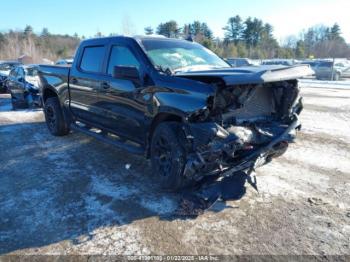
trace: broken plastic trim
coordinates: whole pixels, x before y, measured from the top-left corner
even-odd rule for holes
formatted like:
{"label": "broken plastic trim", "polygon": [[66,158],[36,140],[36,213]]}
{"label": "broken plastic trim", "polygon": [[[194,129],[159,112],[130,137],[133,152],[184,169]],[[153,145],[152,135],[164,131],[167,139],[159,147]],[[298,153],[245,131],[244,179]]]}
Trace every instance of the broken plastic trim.
{"label": "broken plastic trim", "polygon": [[[200,167],[204,165],[208,164],[200,153],[195,151],[194,155],[193,153],[187,162],[184,172],[184,176],[197,180],[207,175],[222,173],[226,173],[225,176],[230,176],[235,173],[239,171],[243,171],[260,167],[267,163],[270,156],[272,157],[277,151],[273,148],[282,142],[289,140],[288,136],[289,136],[291,132],[295,130],[300,129],[301,125],[298,115],[294,113],[294,120],[290,125],[281,135],[274,139],[267,145],[253,152],[249,155],[242,159],[239,163],[234,166],[229,166],[225,167],[220,165],[220,167],[206,174],[199,174],[195,167]],[[224,142],[222,145],[222,151],[226,144]],[[231,174],[227,174],[229,170]]]}
{"label": "broken plastic trim", "polygon": [[266,163],[266,159],[273,153],[273,147],[280,143],[286,141],[287,137],[292,131],[300,129],[301,125],[298,115],[294,114],[295,119],[292,123],[286,130],[283,134],[273,140],[266,146],[261,148],[254,152],[250,155],[243,159],[240,164],[236,165],[235,167],[229,168],[225,171],[229,171],[233,173],[238,171],[245,170],[252,168],[255,169],[259,167],[264,165]]}

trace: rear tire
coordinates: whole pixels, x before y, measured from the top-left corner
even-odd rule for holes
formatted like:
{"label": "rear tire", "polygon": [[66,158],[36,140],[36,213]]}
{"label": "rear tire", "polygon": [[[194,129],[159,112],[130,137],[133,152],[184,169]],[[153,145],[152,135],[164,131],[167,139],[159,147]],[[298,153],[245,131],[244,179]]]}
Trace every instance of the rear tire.
{"label": "rear tire", "polygon": [[158,125],[153,135],[151,143],[151,159],[153,174],[157,177],[163,189],[170,191],[177,191],[188,185],[190,181],[184,177],[183,173],[186,162],[186,154],[184,149],[178,139],[181,128],[180,124],[175,122],[166,122]]}
{"label": "rear tire", "polygon": [[50,98],[49,97],[45,103],[44,110],[47,126],[51,134],[55,136],[64,136],[68,134],[70,130],[66,122],[65,121],[61,107],[58,98],[54,97]]}

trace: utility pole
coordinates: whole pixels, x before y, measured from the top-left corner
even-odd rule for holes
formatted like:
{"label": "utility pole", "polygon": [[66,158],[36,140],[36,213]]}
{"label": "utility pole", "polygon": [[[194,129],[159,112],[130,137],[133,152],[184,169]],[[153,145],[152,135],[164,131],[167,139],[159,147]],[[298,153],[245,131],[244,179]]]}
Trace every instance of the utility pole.
{"label": "utility pole", "polygon": [[332,70],[331,80],[334,81],[335,80],[334,77],[334,71],[335,59],[333,56]]}

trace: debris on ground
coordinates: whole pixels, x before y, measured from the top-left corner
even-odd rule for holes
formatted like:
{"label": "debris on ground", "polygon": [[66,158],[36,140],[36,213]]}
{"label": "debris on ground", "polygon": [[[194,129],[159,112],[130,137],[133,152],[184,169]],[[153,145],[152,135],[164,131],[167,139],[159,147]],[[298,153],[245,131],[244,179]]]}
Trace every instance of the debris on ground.
{"label": "debris on ground", "polygon": [[253,186],[257,191],[256,181],[256,177],[253,184],[251,176],[243,172],[238,172],[230,177],[226,177],[221,180],[215,181],[209,180],[208,182],[204,182],[196,192],[185,193],[180,202],[179,207],[175,212],[176,215],[181,216],[196,217],[203,214],[207,210],[213,206],[219,201],[223,202],[237,200],[241,199],[246,193],[246,189],[245,184],[247,182]]}
{"label": "debris on ground", "polygon": [[327,205],[328,204],[321,199],[321,198],[310,197],[309,199],[308,197],[308,202],[313,206]]}
{"label": "debris on ground", "polygon": [[203,214],[206,210],[210,208],[218,199],[214,199],[214,203],[212,200],[206,200],[198,196],[194,195],[190,195],[183,198],[182,199],[178,209],[175,212],[176,215],[181,216],[196,217]]}

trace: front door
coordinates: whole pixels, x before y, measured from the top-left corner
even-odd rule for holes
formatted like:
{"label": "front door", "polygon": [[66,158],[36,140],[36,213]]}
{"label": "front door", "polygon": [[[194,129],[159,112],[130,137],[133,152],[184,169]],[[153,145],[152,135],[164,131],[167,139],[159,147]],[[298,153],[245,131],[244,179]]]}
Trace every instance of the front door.
{"label": "front door", "polygon": [[114,131],[121,137],[143,144],[145,135],[144,124],[145,118],[146,102],[141,93],[142,87],[133,82],[134,81],[113,78],[113,70],[115,66],[133,66],[141,70],[141,63],[137,56],[127,44],[119,45],[111,45],[109,53],[109,58],[106,67],[105,77],[99,92],[99,106],[102,112],[103,121],[106,128]]}

